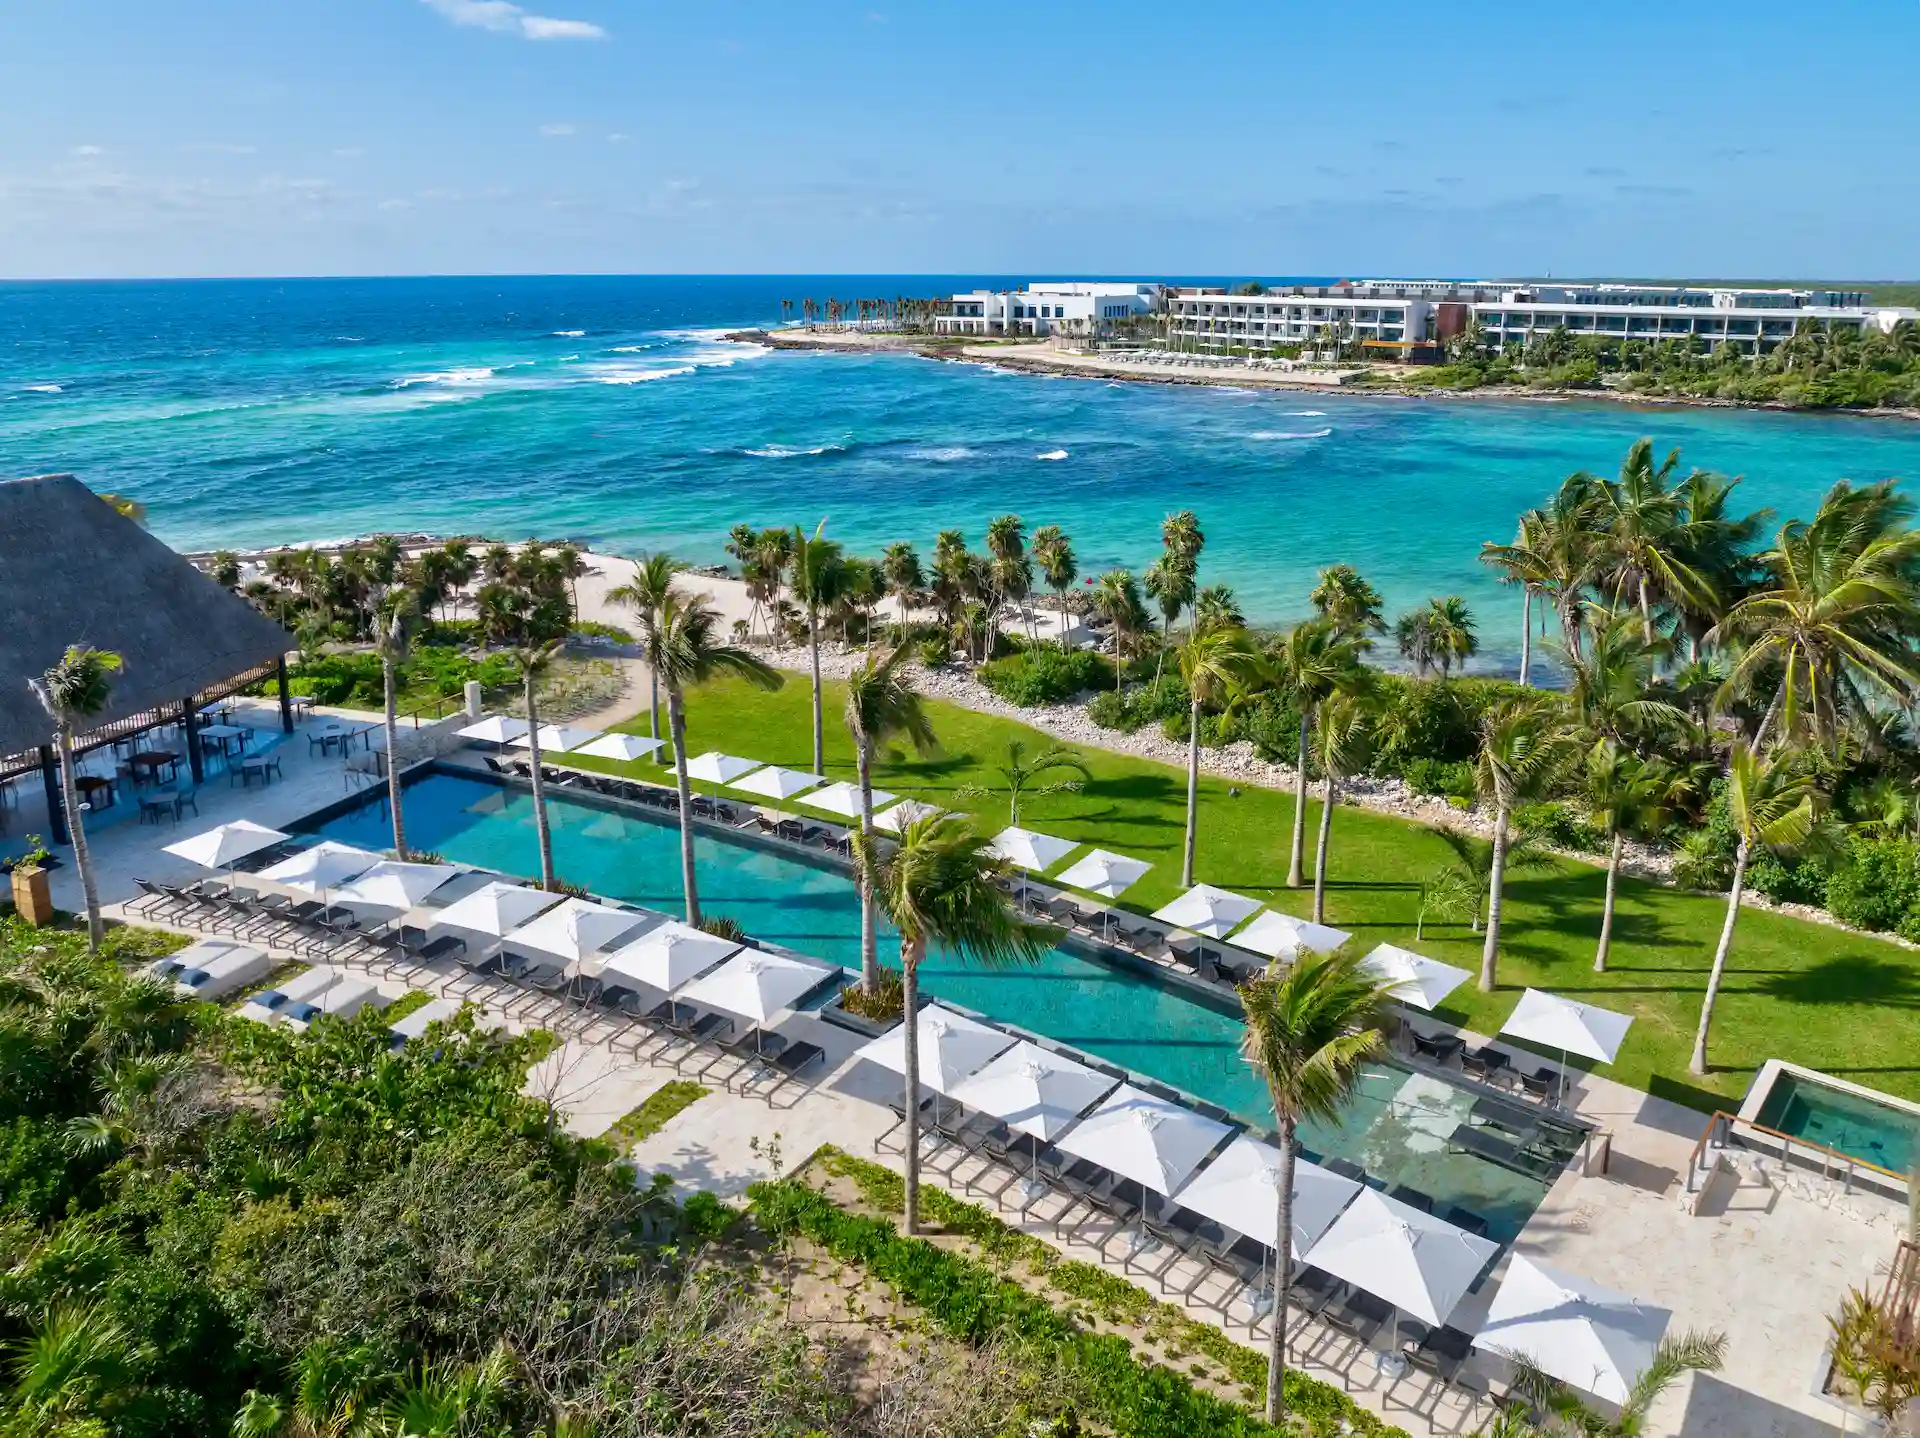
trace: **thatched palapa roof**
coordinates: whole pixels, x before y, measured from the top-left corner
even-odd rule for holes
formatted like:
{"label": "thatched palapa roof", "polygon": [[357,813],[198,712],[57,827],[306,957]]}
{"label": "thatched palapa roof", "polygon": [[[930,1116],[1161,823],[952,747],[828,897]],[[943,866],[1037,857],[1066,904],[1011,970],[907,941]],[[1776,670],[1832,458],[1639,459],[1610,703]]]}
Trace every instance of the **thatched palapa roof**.
{"label": "thatched palapa roof", "polygon": [[102,724],[181,700],[279,657],[294,646],[290,636],[240,598],[219,585],[131,519],[124,518],[71,475],[50,475],[0,482],[0,757],[47,743],[51,725],[28,683],[57,661],[68,645],[83,643],[122,654],[125,668],[115,676]]}

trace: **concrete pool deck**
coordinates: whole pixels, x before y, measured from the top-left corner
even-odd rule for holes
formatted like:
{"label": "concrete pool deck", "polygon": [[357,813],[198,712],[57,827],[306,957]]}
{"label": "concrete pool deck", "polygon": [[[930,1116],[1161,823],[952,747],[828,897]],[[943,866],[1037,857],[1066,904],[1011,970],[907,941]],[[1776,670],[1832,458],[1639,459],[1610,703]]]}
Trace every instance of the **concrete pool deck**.
{"label": "concrete pool deck", "polygon": [[[1796,1171],[1758,1170],[1745,1159],[1708,1189],[1696,1213],[1684,1180],[1706,1115],[1595,1075],[1579,1075],[1570,1098],[1580,1114],[1607,1133],[1612,1151],[1607,1172],[1588,1174],[1577,1164],[1559,1177],[1519,1236],[1515,1249],[1674,1312],[1673,1331],[1711,1327],[1730,1338],[1724,1370],[1680,1381],[1658,1407],[1648,1431],[1720,1438],[1809,1438],[1838,1428],[1839,1410],[1815,1395],[1830,1314],[1851,1286],[1874,1285],[1904,1226],[1904,1206]],[[701,1190],[736,1199],[756,1179],[773,1176],[773,1150],[789,1170],[827,1142],[868,1157],[874,1140],[891,1125],[897,1079],[851,1058],[859,1040],[808,1015],[782,1022],[781,1032],[822,1043],[828,1060],[770,1104],[714,1088],[632,1152],[642,1172],[665,1174],[679,1193]],[[515,1014],[515,1027],[554,1026],[562,1043],[529,1074],[529,1092],[552,1103],[575,1133],[597,1137],[678,1073],[671,1063],[615,1050],[612,1021],[564,1006],[531,1004],[522,990],[472,980],[459,971],[415,969],[381,982],[393,996],[410,986],[452,993]],[[180,837],[240,816],[283,829],[349,793],[339,758],[309,755],[299,732],[283,748],[286,778],[263,790],[205,786],[198,825],[116,824],[97,835],[95,851],[104,901],[132,899],[134,875],[171,881],[202,876],[160,849]],[[1310,1355],[1306,1368],[1347,1381],[1361,1402],[1415,1434],[1471,1432],[1480,1420],[1449,1400],[1429,1417],[1409,1410],[1418,1392],[1408,1381],[1389,1391],[1366,1358],[1327,1369]],[[1092,1226],[1058,1243],[1065,1252],[1122,1273],[1121,1244],[1106,1252]],[[1246,1311],[1185,1305],[1247,1342]],[[1163,1282],[1132,1269],[1123,1275],[1175,1300],[1187,1276],[1178,1269]],[[69,864],[55,874],[56,902],[77,906],[77,884]],[[1454,1316],[1455,1326],[1473,1329],[1491,1286]],[[1004,1210],[1002,1215],[1053,1242],[1051,1223]],[[928,1181],[958,1187],[969,1171],[943,1175],[943,1159],[928,1169]]]}

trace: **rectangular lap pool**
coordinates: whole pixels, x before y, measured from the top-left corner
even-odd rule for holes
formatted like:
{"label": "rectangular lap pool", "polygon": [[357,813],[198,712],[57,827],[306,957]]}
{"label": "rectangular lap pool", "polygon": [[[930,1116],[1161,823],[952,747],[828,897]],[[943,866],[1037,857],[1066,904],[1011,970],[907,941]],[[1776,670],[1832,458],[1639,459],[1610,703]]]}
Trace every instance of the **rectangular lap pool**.
{"label": "rectangular lap pool", "polygon": [[[1074,1047],[1220,1105],[1256,1127],[1272,1126],[1263,1084],[1238,1054],[1241,1025],[1227,995],[1217,1008],[1132,969],[1059,947],[1034,966],[988,970],[949,954],[935,954],[923,966],[923,987],[933,995]],[[1372,1069],[1340,1124],[1308,1126],[1302,1141],[1318,1154],[1348,1158],[1388,1184],[1405,1184],[1432,1196],[1441,1210],[1455,1203],[1486,1218],[1493,1238],[1510,1242],[1544,1198],[1546,1184],[1475,1157],[1447,1152],[1446,1137],[1466,1119],[1474,1097],[1466,1090],[1386,1061]],[[696,870],[704,912],[732,917],[754,936],[858,970],[859,912],[852,878],[834,869],[703,832],[696,837]],[[549,792],[548,806],[557,874],[594,892],[670,912],[682,907],[677,826],[672,821]],[[409,843],[454,860],[525,876],[539,869],[531,797],[518,789],[441,771],[413,780],[406,791]],[[327,838],[377,849],[392,843],[381,790],[361,806],[318,826]],[[897,938],[884,930],[882,958],[897,960]]]}
{"label": "rectangular lap pool", "polygon": [[1906,1179],[1920,1145],[1920,1108],[1847,1082],[1772,1059],[1760,1070],[1738,1116],[1762,1127],[1873,1166],[1896,1179]]}

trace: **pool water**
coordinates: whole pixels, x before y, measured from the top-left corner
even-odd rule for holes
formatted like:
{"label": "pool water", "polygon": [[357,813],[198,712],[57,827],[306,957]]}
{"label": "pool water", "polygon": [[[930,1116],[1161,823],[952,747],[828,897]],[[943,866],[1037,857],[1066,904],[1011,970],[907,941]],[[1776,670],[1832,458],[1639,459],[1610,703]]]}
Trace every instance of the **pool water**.
{"label": "pool water", "polygon": [[1908,1174],[1920,1141],[1920,1117],[1851,1093],[1801,1078],[1791,1072],[1781,1072],[1775,1079],[1756,1120],[1762,1126],[1820,1145],[1902,1176]]}
{"label": "pool water", "polygon": [[[948,952],[931,955],[921,968],[924,991],[1008,1024],[1043,1035],[1219,1105],[1253,1126],[1272,1127],[1264,1083],[1238,1054],[1243,1027],[1236,1016],[1134,972],[1056,947],[1034,965],[990,969]],[[1390,1185],[1401,1183],[1484,1216],[1494,1239],[1511,1242],[1544,1197],[1546,1185],[1471,1156],[1447,1153],[1446,1137],[1468,1117],[1472,1093],[1388,1062],[1370,1069],[1340,1123],[1305,1125],[1301,1140],[1316,1154],[1348,1158]],[[854,969],[859,967],[859,912],[853,880],[841,872],[703,833],[695,835],[696,872],[704,914],[731,917],[754,936]],[[548,809],[557,875],[598,894],[672,912],[682,908],[678,828],[672,821],[607,809],[550,791]],[[452,860],[524,875],[538,872],[537,841],[530,795],[484,780],[435,771],[409,784],[406,794],[408,842]],[[328,838],[377,850],[392,842],[382,792],[319,829]],[[897,936],[883,926],[882,959],[897,956]]]}

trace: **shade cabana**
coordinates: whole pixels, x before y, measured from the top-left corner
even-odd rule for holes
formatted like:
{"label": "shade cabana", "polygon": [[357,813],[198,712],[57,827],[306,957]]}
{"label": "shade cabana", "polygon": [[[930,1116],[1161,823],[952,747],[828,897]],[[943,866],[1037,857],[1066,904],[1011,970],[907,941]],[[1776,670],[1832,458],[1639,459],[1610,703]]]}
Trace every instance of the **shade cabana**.
{"label": "shade cabana", "polygon": [[1154,918],[1170,925],[1212,938],[1224,938],[1229,931],[1260,909],[1259,901],[1207,884],[1198,884],[1153,914]]}
{"label": "shade cabana", "polygon": [[956,1086],[950,1096],[970,1109],[989,1114],[1014,1129],[1049,1142],[1077,1121],[1089,1106],[1116,1089],[1118,1080],[1024,1039]]}
{"label": "shade cabana", "polygon": [[[1108,900],[1113,900],[1147,873],[1153,865],[1141,860],[1101,850],[1095,850],[1074,863],[1054,879],[1057,884],[1089,892]],[[1102,909],[1103,928],[1110,939],[1113,909],[1108,905]]]}
{"label": "shade cabana", "polygon": [[442,909],[431,919],[430,926],[459,928],[500,939],[558,901],[561,896],[544,891],[495,881],[489,883]]}
{"label": "shade cabana", "polygon": [[826,783],[824,776],[777,766],[766,766],[735,780],[728,786],[738,791],[773,799],[777,806],[783,806],[786,800]]}
{"label": "shade cabana", "polygon": [[[798,803],[849,818],[857,818],[862,814],[860,790],[857,784],[841,781],[801,796]],[[872,806],[877,811],[897,798],[893,792],[874,787],[871,791]]]}
{"label": "shade cabana", "polygon": [[245,857],[288,840],[290,836],[283,832],[243,819],[226,823],[163,847],[163,851],[209,869],[226,869]]}
{"label": "shade cabana", "polygon": [[690,779],[720,785],[729,785],[742,776],[763,766],[760,762],[731,755],[718,751],[709,751],[687,760],[686,771]]}
{"label": "shade cabana", "polygon": [[1430,1012],[1452,992],[1473,975],[1467,970],[1443,963],[1391,944],[1381,944],[1369,953],[1363,962],[1363,969],[1377,980],[1392,984],[1392,998]]}
{"label": "shade cabana", "polygon": [[381,861],[380,854],[327,840],[323,841],[259,872],[258,879],[321,898],[324,906],[330,911],[332,892],[365,873]]}
{"label": "shade cabana", "polygon": [[1015,826],[999,831],[990,846],[995,855],[1030,873],[1043,872],[1078,847],[1080,843]]}
{"label": "shade cabana", "polygon": [[1651,1363],[1672,1318],[1670,1310],[1639,1302],[1515,1252],[1474,1341],[1480,1348],[1525,1359],[1541,1371],[1611,1403],[1626,1403],[1635,1380]]}
{"label": "shade cabana", "polygon": [[1330,953],[1352,937],[1349,933],[1275,910],[1268,910],[1230,939],[1234,945],[1271,958],[1290,958],[1305,948],[1317,953]]}

